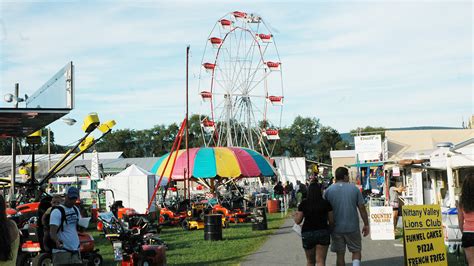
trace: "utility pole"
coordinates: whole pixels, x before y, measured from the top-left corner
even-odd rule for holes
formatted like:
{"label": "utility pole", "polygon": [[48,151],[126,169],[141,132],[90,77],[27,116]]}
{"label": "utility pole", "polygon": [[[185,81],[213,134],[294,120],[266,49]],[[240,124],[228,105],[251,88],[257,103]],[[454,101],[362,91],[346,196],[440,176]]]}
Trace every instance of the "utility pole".
{"label": "utility pole", "polygon": [[[11,181],[10,196],[9,194],[10,207],[12,208],[16,207],[15,190],[16,167],[16,138],[12,136],[12,164]],[[15,85],[15,91],[14,95],[16,100],[15,101],[14,108],[18,108],[19,85],[17,82]]]}
{"label": "utility pole", "polygon": [[[188,45],[186,49],[186,136],[185,143],[186,149],[187,167],[186,167],[184,185],[185,191],[184,189],[185,194],[188,193],[188,199],[190,199],[190,189],[189,176],[190,168],[189,170],[190,165],[189,158],[189,138],[188,107],[188,79],[189,59],[189,54],[190,46]],[[187,190],[186,192],[186,188],[187,186]],[[186,194],[185,197],[186,199]]]}
{"label": "utility pole", "polygon": [[47,130],[47,135],[48,151],[48,171],[51,167],[51,156],[50,141],[50,127],[48,127]]}

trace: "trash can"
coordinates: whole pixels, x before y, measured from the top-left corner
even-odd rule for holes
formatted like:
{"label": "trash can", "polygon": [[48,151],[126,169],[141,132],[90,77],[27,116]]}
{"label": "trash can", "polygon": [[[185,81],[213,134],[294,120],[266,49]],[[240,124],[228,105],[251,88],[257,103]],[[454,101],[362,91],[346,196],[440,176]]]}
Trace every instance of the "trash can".
{"label": "trash can", "polygon": [[253,231],[262,230],[266,230],[268,229],[267,224],[266,212],[264,207],[257,207],[259,208],[254,208],[252,218],[252,229]]}
{"label": "trash can", "polygon": [[268,200],[267,203],[268,212],[271,213],[275,213],[279,212],[280,208],[280,200]]}
{"label": "trash can", "polygon": [[220,214],[210,214],[204,216],[204,239],[214,241],[218,240],[222,240],[222,215]]}

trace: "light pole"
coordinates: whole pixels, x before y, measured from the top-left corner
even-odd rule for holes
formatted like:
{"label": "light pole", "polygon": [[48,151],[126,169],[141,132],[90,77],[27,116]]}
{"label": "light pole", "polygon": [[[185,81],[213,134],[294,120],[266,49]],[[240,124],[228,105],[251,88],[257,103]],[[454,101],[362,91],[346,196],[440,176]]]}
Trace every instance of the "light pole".
{"label": "light pole", "polygon": [[[16,138],[12,136],[12,163],[11,167],[12,171],[11,176],[11,185],[9,197],[10,207],[14,208],[16,204],[15,199],[15,189],[16,167]],[[5,102],[13,102],[14,104],[14,108],[18,108],[18,102],[21,102],[25,100],[23,99],[18,97],[19,93],[19,84],[17,83],[16,82],[15,87],[14,95],[10,94],[5,95],[4,98]]]}
{"label": "light pole", "polygon": [[50,140],[50,127],[48,127],[47,130],[47,139],[48,155],[48,169],[50,169],[51,165],[51,157]]}

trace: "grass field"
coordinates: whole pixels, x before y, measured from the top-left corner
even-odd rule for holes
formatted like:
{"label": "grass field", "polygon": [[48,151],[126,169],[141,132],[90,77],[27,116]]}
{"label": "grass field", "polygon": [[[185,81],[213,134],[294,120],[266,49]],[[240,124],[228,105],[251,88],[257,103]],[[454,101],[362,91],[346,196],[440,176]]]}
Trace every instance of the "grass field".
{"label": "grass field", "polygon": [[[275,214],[267,214],[268,226],[269,230],[261,231],[252,231],[252,223],[231,224],[229,228],[223,229],[223,241],[204,241],[204,230],[185,231],[179,227],[164,227],[161,232],[161,238],[168,244],[167,257],[168,265],[235,265],[242,261],[245,257],[256,251],[265,241],[269,235],[270,235],[283,224],[287,216],[282,213]],[[114,265],[112,246],[98,231],[91,231],[96,241],[96,245],[104,259],[104,265]]]}

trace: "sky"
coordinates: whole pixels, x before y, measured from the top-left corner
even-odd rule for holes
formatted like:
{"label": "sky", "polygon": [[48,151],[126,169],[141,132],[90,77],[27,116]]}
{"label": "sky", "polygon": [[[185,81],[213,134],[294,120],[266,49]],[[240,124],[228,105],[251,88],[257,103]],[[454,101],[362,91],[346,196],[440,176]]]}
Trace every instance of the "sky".
{"label": "sky", "polygon": [[[179,123],[185,116],[185,47],[190,44],[190,114],[201,113],[201,99],[198,94],[199,78],[205,45],[216,22],[228,13],[236,10],[257,14],[264,20],[273,35],[282,65],[284,103],[281,126],[289,126],[297,115],[318,118],[323,125],[332,127],[342,133],[358,127],[371,126],[389,127],[436,126],[460,127],[474,113],[473,72],[473,4],[468,1],[199,1],[199,6],[193,1],[16,1],[2,0],[0,6],[0,94],[12,93],[15,83],[20,83],[20,94],[32,94],[69,61],[73,61],[75,66],[75,107],[68,116],[79,121],[70,128],[59,120],[49,125],[56,134],[56,144],[68,145],[81,137],[81,121],[89,112],[97,112],[102,121],[116,119],[118,129],[149,129],[155,125]],[[1,101],[0,107],[11,106]]]}

